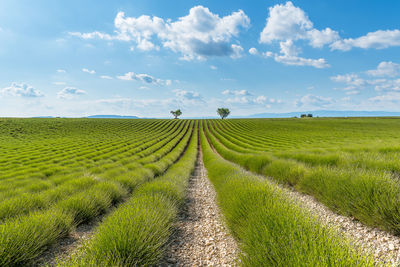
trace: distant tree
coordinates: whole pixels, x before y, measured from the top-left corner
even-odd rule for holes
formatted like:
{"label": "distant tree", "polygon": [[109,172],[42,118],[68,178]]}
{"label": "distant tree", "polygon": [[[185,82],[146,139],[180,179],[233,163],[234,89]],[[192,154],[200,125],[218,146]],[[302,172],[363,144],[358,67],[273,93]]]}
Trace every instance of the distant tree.
{"label": "distant tree", "polygon": [[307,117],[313,117],[313,115],[311,114],[307,114]]}
{"label": "distant tree", "polygon": [[217,112],[221,118],[222,119],[226,118],[230,113],[230,110],[227,108],[219,108],[218,107]]}
{"label": "distant tree", "polygon": [[182,113],[180,109],[179,109],[175,111],[170,111],[170,112],[174,117],[174,119],[178,119],[179,116],[183,114]]}
{"label": "distant tree", "polygon": [[301,116],[299,117],[304,118],[308,116],[305,114],[301,114]]}

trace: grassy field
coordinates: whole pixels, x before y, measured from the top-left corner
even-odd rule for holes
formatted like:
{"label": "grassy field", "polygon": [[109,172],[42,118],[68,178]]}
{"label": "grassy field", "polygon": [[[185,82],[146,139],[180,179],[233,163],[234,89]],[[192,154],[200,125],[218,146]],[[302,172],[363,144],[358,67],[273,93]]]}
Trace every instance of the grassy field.
{"label": "grassy field", "polygon": [[103,215],[104,219],[95,228],[91,239],[86,242],[80,251],[67,260],[59,261],[59,266],[156,266],[163,257],[183,202],[200,147],[209,177],[217,193],[218,202],[229,230],[237,241],[242,252],[239,256],[244,266],[377,266],[375,260],[338,236],[334,230],[322,225],[289,198],[272,180],[310,195],[338,213],[354,217],[363,223],[396,234],[400,234],[400,136],[400,118],[333,118],[277,119],[199,120],[148,120],[70,119],[0,119],[0,266],[31,265],[51,246],[70,233],[77,227]]}

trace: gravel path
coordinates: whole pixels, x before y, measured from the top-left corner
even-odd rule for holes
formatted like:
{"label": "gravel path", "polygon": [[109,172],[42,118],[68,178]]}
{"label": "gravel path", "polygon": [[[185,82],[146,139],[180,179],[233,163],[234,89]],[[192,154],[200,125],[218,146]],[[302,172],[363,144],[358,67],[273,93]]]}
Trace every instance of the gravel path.
{"label": "gravel path", "polygon": [[337,229],[340,234],[345,238],[348,238],[354,242],[356,246],[360,246],[373,255],[377,259],[392,266],[399,266],[400,262],[400,237],[378,229],[366,226],[353,218],[336,214],[324,205],[319,202],[312,196],[300,193],[291,188],[285,188],[285,189],[291,197],[302,204],[311,214],[316,215],[319,220],[324,224]]}
{"label": "gravel path", "polygon": [[166,257],[162,266],[237,266],[237,260],[238,250],[236,242],[229,234],[221,219],[221,214],[216,203],[216,194],[212,185],[209,180],[200,154],[197,161],[195,171],[189,182],[189,186],[186,203],[181,213],[176,227],[177,229],[166,252]]}

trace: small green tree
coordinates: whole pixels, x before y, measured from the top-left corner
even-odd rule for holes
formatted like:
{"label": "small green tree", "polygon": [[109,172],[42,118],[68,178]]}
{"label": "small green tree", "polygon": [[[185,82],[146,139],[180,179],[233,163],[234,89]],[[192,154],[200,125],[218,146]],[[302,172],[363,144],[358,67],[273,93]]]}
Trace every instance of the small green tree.
{"label": "small green tree", "polygon": [[170,111],[170,112],[174,117],[174,119],[178,119],[179,116],[183,114],[182,113],[180,109],[179,109],[175,111]]}
{"label": "small green tree", "polygon": [[227,108],[219,108],[218,107],[217,112],[221,118],[222,119],[226,118],[230,113],[230,110]]}

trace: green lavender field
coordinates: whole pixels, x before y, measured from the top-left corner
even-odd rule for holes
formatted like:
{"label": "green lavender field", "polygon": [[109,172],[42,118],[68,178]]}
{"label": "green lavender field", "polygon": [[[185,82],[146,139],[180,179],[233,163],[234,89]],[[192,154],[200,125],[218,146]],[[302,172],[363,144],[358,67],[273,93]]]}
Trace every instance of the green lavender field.
{"label": "green lavender field", "polygon": [[378,228],[396,235],[400,234],[400,186],[398,182],[400,175],[400,118],[328,118],[278,119],[185,120],[65,119],[3,119],[0,123],[0,266],[35,265],[47,250],[72,233],[75,228],[99,218],[103,218],[95,227],[92,235],[77,252],[67,259],[58,261],[57,266],[155,266],[160,264],[166,252],[188,190],[189,182],[199,156],[203,159],[208,176],[216,191],[218,203],[229,231],[238,243],[240,251],[238,264],[245,266],[376,266],[380,264],[370,255],[339,236],[335,229],[323,225],[289,197],[282,187],[289,187],[312,196],[335,212],[353,217],[365,225]]}

